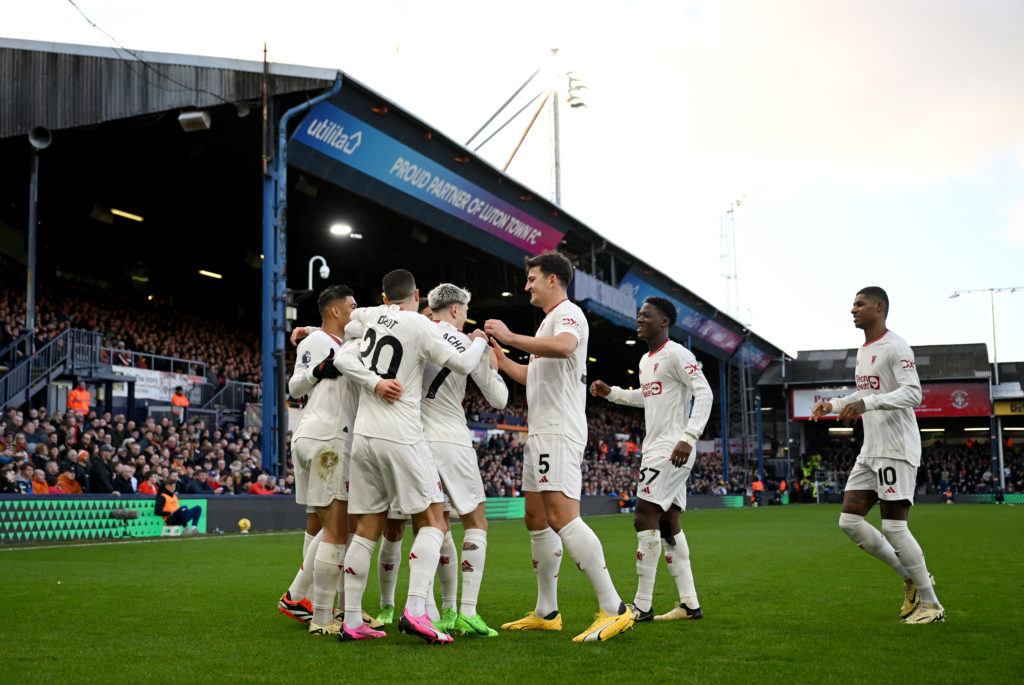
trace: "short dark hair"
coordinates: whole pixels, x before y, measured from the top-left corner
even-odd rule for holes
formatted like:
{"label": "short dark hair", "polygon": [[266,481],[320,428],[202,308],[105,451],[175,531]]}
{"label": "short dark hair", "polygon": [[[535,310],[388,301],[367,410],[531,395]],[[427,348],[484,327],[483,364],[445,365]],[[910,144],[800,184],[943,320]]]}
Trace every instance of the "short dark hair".
{"label": "short dark hair", "polygon": [[428,298],[420,298],[417,309],[418,313],[422,314],[425,309],[430,308],[430,306]]}
{"label": "short dark hair", "polygon": [[558,251],[548,250],[538,255],[524,259],[527,271],[537,266],[544,275],[555,275],[563,287],[567,288],[573,277],[573,266],[568,257]]}
{"label": "short dark hair", "polygon": [[676,308],[671,301],[666,298],[657,296],[652,296],[645,299],[644,304],[649,304],[658,310],[661,314],[669,319],[669,325],[674,326],[677,319],[677,312]]}
{"label": "short dark hair", "polygon": [[385,275],[382,280],[382,287],[384,295],[390,302],[396,302],[405,300],[412,296],[416,289],[415,279],[412,273],[405,269],[395,269]]}
{"label": "short dark hair", "polygon": [[331,285],[324,289],[320,294],[317,301],[318,309],[321,313],[325,312],[337,300],[343,300],[349,296],[354,296],[353,290],[346,285]]}
{"label": "short dark hair", "polygon": [[889,299],[885,290],[877,286],[868,286],[861,289],[857,292],[857,295],[864,295],[877,301],[883,302],[884,306],[884,314],[887,316],[889,312]]}

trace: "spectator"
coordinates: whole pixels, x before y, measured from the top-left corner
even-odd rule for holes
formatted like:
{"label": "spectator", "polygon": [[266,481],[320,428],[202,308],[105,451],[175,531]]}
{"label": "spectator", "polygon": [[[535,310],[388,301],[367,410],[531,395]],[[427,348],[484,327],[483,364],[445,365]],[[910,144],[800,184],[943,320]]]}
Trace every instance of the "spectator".
{"label": "spectator", "polygon": [[158,494],[158,484],[159,476],[158,472],[154,470],[149,473],[144,481],[140,485],[138,489],[139,494],[153,495],[154,496]]}
{"label": "spectator", "polygon": [[33,470],[32,489],[32,494],[39,495],[50,494],[49,487],[46,481],[46,474],[44,470],[39,468]]}
{"label": "spectator", "polygon": [[201,469],[195,472],[195,476],[188,484],[184,491],[188,494],[208,495],[219,494],[221,493],[214,490],[208,480],[208,473]]}
{"label": "spectator", "polygon": [[131,466],[124,464],[119,464],[116,468],[116,475],[112,482],[112,491],[124,495],[134,494],[135,490],[132,480]]}
{"label": "spectator", "polygon": [[57,483],[64,493],[69,494],[82,494],[83,490],[82,485],[76,480],[77,471],[74,465],[70,461],[66,461],[57,482]]}
{"label": "spectator", "polygon": [[260,474],[255,482],[249,487],[248,494],[255,495],[271,495],[276,494],[273,488],[268,487],[268,474]]}
{"label": "spectator", "polygon": [[164,487],[157,496],[155,506],[155,512],[164,519],[165,525],[176,525],[187,526],[186,533],[198,533],[198,523],[202,512],[200,506],[186,507],[180,505],[176,492],[177,488],[177,482],[170,478],[164,485]]}
{"label": "spectator", "polygon": [[0,494],[19,494],[21,491],[18,486],[16,470],[12,464],[7,464],[2,467],[2,473],[0,479]]}
{"label": "spectator", "polygon": [[84,381],[80,380],[77,385],[67,396],[67,408],[69,412],[76,412],[83,415],[88,414],[91,406],[91,395],[87,389]]}
{"label": "spectator", "polygon": [[113,480],[113,474],[111,462],[113,451],[112,445],[105,444],[100,448],[98,457],[92,460],[90,467],[90,474],[89,481],[91,493],[106,494],[116,493],[119,497],[121,492],[115,491]]}
{"label": "spectator", "polygon": [[59,487],[58,482],[58,477],[54,476],[50,474],[46,474],[45,478],[48,488],[48,494],[66,494],[63,489]]}

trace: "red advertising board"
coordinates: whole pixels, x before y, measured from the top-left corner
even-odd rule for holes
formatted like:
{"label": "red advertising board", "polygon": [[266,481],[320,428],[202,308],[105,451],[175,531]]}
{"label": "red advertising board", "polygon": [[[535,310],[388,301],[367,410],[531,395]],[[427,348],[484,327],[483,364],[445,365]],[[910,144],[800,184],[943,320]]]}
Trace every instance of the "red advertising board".
{"label": "red advertising board", "polygon": [[[921,418],[940,417],[966,417],[989,416],[991,412],[988,383],[984,382],[940,382],[938,383],[923,383],[922,388],[922,402],[915,410],[916,415]],[[791,393],[791,417],[796,420],[806,420],[810,418],[810,412],[816,402],[847,395],[853,392],[853,386],[846,387],[793,389]]]}
{"label": "red advertising board", "polygon": [[917,417],[966,417],[987,416],[991,415],[991,407],[988,384],[984,382],[970,383],[950,382],[946,383],[926,383],[922,385],[923,396],[921,404],[915,410]]}

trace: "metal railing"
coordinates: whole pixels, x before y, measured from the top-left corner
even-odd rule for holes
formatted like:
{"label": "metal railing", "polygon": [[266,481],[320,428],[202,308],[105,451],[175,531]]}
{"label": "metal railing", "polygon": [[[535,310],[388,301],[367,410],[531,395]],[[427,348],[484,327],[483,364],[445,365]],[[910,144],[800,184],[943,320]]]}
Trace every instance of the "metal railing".
{"label": "metal railing", "polygon": [[28,400],[39,385],[50,382],[54,376],[60,373],[95,369],[99,362],[99,351],[100,333],[75,329],[67,329],[39,349],[35,354],[18,362],[10,371],[0,378],[0,404],[5,408],[16,401],[20,403]]}
{"label": "metal railing", "polygon": [[21,360],[29,356],[31,345],[29,332],[22,333],[0,351],[0,366],[7,370],[13,367]]}
{"label": "metal railing", "polygon": [[[165,371],[206,377],[207,367],[206,363],[198,360],[193,360],[109,347],[101,345],[100,350],[101,361],[112,365],[160,371]],[[143,359],[143,366],[138,362]]]}
{"label": "metal railing", "polygon": [[219,408],[223,412],[241,413],[244,409],[246,403],[260,402],[262,391],[260,384],[237,381],[228,381],[210,397],[208,401],[202,404],[200,408]]}

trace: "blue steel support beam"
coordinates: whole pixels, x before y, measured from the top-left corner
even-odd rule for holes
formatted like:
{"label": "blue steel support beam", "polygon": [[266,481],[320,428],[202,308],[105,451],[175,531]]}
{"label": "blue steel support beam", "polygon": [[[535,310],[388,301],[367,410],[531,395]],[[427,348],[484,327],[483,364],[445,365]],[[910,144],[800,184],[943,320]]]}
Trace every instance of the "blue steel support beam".
{"label": "blue steel support beam", "polygon": [[764,482],[763,439],[763,435],[762,414],[761,409],[762,401],[760,389],[756,389],[755,394],[756,426],[757,452],[759,477],[762,483]]}
{"label": "blue steel support beam", "polygon": [[[332,88],[316,97],[286,111],[275,125],[271,124],[270,133],[272,141],[276,130],[277,149],[263,182],[263,204],[262,343],[263,394],[262,399],[262,468],[270,469],[281,460],[280,448],[286,428],[281,421],[285,390],[279,381],[279,364],[283,364],[283,352],[285,344],[287,293],[286,277],[287,159],[287,127],[290,119],[338,93],[342,85],[342,74],[338,71]],[[273,101],[267,117],[273,122]]]}
{"label": "blue steel support beam", "polygon": [[729,461],[728,457],[729,449],[729,427],[728,412],[727,389],[727,380],[726,365],[730,361],[722,359],[719,363],[719,393],[721,424],[723,479],[728,484],[729,472]]}

